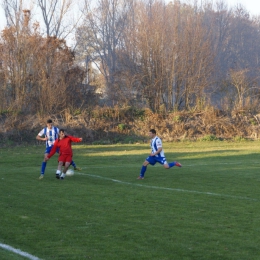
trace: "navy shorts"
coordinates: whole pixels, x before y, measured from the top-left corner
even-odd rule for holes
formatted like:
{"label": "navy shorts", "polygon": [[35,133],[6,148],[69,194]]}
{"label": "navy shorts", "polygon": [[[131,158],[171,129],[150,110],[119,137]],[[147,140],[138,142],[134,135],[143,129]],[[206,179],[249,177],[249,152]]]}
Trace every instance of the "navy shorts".
{"label": "navy shorts", "polygon": [[[45,154],[49,154],[53,146],[48,146],[50,147],[46,147]],[[56,153],[59,153],[59,149],[57,147]]]}
{"label": "navy shorts", "polygon": [[161,165],[167,164],[166,158],[164,157],[148,156],[146,159],[147,162],[148,160],[149,164],[154,165],[158,162],[158,163],[163,164]]}

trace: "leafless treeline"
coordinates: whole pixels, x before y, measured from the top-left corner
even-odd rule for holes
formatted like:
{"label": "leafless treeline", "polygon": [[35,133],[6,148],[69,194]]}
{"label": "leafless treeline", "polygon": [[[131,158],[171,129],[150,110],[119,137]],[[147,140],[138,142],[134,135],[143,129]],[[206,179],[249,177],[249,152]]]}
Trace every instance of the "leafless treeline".
{"label": "leafless treeline", "polygon": [[[178,1],[167,2],[160,0],[97,0],[93,2],[86,0],[81,8],[80,20],[71,20],[67,15],[73,2],[69,0],[61,0],[37,1],[43,16],[42,23],[33,21],[32,10],[22,8],[22,0],[18,6],[15,0],[4,0],[3,5],[8,19],[8,27],[1,33],[0,52],[0,111],[8,110],[42,114],[51,113],[60,113],[68,108],[83,109],[95,105],[108,104],[129,105],[140,108],[145,106],[155,111],[202,110],[209,106],[215,106],[223,110],[246,109],[258,110],[260,82],[258,77],[259,71],[260,44],[260,17],[251,17],[241,5],[229,10],[223,0],[215,3],[207,1],[203,3],[185,4]],[[75,30],[74,48],[68,48],[65,39]]]}

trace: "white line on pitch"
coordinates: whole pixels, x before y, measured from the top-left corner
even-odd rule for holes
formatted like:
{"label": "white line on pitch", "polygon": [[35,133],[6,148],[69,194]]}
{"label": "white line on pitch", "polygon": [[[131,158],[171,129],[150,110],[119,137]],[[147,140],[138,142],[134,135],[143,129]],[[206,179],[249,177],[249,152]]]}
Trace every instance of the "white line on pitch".
{"label": "white line on pitch", "polygon": [[221,194],[209,192],[202,192],[198,191],[181,189],[175,188],[169,188],[156,186],[152,186],[140,184],[131,183],[118,180],[110,178],[104,177],[97,175],[90,174],[84,173],[78,173],[76,174],[82,175],[86,175],[92,177],[108,180],[119,183],[129,185],[143,187],[152,189],[165,190],[180,192],[191,193],[208,195],[213,196],[223,197],[230,198],[245,200],[254,201],[258,201],[258,199],[251,198],[239,196],[235,196],[231,195]]}
{"label": "white line on pitch", "polygon": [[8,245],[0,243],[0,248],[2,248],[6,250],[22,256],[31,260],[39,260],[41,259],[28,253],[24,252],[19,249],[14,248]]}
{"label": "white line on pitch", "polygon": [[[113,168],[130,167],[137,167],[137,164],[125,165],[127,164],[123,164],[121,165],[115,165],[97,166],[91,165],[84,167],[81,168],[84,169],[91,169],[91,168],[95,169],[102,168],[100,169],[107,168]],[[216,165],[215,163],[213,164],[208,164],[205,163],[201,164],[182,164],[182,167],[192,167],[203,166],[207,166]],[[240,165],[245,163],[243,162],[230,162],[224,163],[226,162],[222,162],[220,163],[216,163],[219,165]],[[259,162],[250,162],[252,166],[252,164],[259,164]],[[160,167],[162,166],[158,164],[151,167]],[[141,164],[143,163],[139,164],[140,167],[139,168],[143,165]]]}

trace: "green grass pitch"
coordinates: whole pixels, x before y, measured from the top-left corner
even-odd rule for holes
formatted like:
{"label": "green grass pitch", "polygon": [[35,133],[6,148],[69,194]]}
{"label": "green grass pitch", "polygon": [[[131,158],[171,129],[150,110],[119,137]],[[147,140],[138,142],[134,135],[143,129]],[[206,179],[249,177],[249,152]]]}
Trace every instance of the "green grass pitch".
{"label": "green grass pitch", "polygon": [[74,145],[74,160],[83,170],[62,181],[55,178],[57,163],[57,154],[48,162],[44,179],[39,180],[41,162],[43,158],[44,146],[0,148],[0,211],[1,215],[0,236],[0,259],[8,260],[27,259],[24,255],[5,249],[2,245],[7,245],[27,253],[36,259],[54,260],[58,259],[127,260],[236,260],[260,260],[260,143],[256,141],[236,142],[215,142],[192,142],[164,143],[164,148],[168,162],[176,160],[183,164],[182,168],[174,167],[168,170],[159,165],[148,167],[144,180],[137,180],[142,163],[149,153],[149,144],[96,146]]}

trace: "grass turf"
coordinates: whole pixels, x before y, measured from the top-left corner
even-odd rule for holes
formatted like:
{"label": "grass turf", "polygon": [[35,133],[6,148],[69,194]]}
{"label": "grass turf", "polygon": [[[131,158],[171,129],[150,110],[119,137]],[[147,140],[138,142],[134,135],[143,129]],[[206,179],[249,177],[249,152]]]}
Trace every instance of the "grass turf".
{"label": "grass turf", "polygon": [[[100,260],[130,259],[164,260],[181,259],[185,260],[222,259],[260,259],[259,241],[260,218],[259,159],[260,145],[258,141],[251,142],[231,143],[219,142],[200,142],[168,143],[163,145],[168,162],[176,160],[183,164],[182,168],[174,167],[166,171],[161,165],[148,166],[144,180],[137,180],[142,163],[149,153],[149,145],[122,145],[94,146],[74,145],[74,160],[83,170],[62,181],[55,179],[55,172],[57,163],[55,155],[48,163],[44,179],[39,181],[40,166],[43,158],[44,146],[4,148],[0,148],[0,163],[2,170],[0,174],[0,211],[1,215],[0,236],[0,243],[9,245],[41,259],[91,259]],[[0,253],[6,260],[23,259],[25,258],[0,248]]]}

